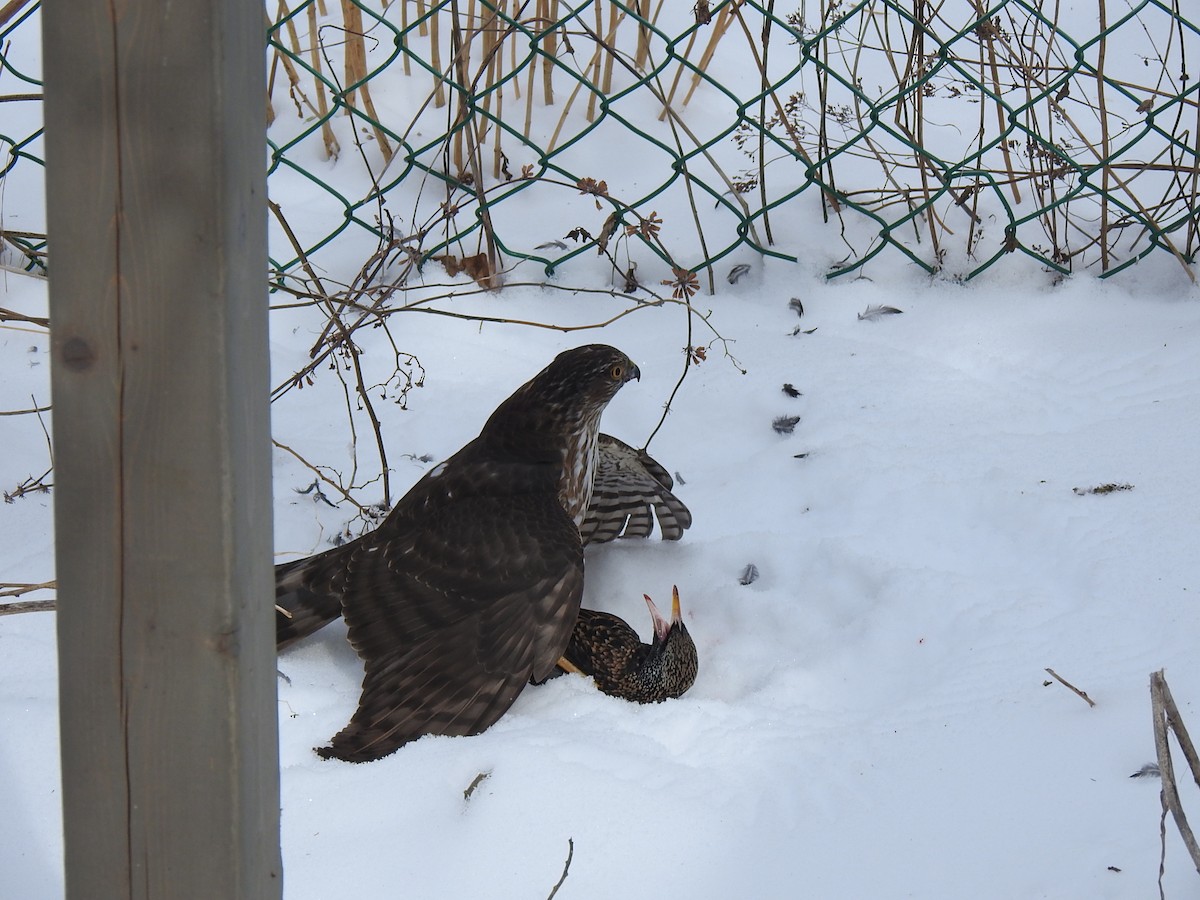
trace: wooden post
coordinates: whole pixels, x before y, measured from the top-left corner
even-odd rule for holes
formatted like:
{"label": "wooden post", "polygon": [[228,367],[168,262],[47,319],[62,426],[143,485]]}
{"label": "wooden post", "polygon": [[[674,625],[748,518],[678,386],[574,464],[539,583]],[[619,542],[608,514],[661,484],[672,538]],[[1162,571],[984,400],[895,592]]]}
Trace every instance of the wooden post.
{"label": "wooden post", "polygon": [[59,668],[67,897],[77,898],[278,898],[281,894],[277,732],[272,599],[265,217],[265,51],[262,5],[243,1],[75,0],[44,4],[43,21],[53,375]]}

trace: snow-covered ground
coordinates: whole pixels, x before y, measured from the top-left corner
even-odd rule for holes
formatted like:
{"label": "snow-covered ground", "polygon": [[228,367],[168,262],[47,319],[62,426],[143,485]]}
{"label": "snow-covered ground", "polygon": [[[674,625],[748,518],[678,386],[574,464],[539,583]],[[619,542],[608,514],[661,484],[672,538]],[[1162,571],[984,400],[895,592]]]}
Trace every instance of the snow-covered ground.
{"label": "snow-covered ground", "polygon": [[[320,761],[312,751],[349,720],[362,669],[338,625],[280,656],[279,698],[286,896],[292,900],[347,897],[546,897],[574,851],[559,897],[1142,898],[1155,895],[1160,851],[1158,779],[1128,777],[1154,758],[1147,676],[1164,666],[1184,717],[1200,729],[1198,566],[1200,535],[1200,296],[1168,258],[1113,283],[1012,271],[963,288],[892,267],[878,279],[829,284],[812,268],[752,261],[754,272],[715,298],[699,297],[747,374],[724,359],[719,345],[688,376],[650,452],[680,477],[677,490],[696,518],[682,542],[630,541],[590,549],[585,604],[618,612],[648,634],[643,592],[663,601],[677,582],[702,662],[697,684],[679,701],[641,707],[602,695],[577,675],[526,690],[508,715],[481,737],[423,739],[371,765]],[[598,338],[623,348],[644,372],[608,407],[604,429],[638,445],[647,437],[680,370],[684,314],[678,307],[643,310],[597,333],[568,334],[415,315],[404,321],[404,340],[429,373],[405,411],[384,403],[397,486],[414,481],[428,465],[399,455],[444,457],[473,435],[493,406],[561,349]],[[49,899],[61,894],[54,618],[44,613],[0,618],[0,895]],[[0,581],[39,581],[52,577],[50,497],[32,494],[0,508]],[[296,493],[312,476],[278,453],[275,517],[280,559],[322,547],[322,536],[351,517]],[[2,327],[0,408],[46,399],[46,340],[34,332]],[[619,301],[518,290],[470,302],[513,317],[599,316]],[[45,466],[41,430],[31,416],[5,420],[4,488]],[[314,395],[276,407],[274,431],[318,444],[345,440]],[[1197,876],[1168,821],[1166,896],[1194,896]],[[41,283],[8,274],[4,306],[38,309]],[[276,328],[277,382],[311,334]],[[1097,701],[1094,709],[1046,674],[1050,666]],[[882,303],[904,312],[865,322],[856,313]],[[1200,814],[1200,797],[1180,771],[1185,803]],[[800,415],[793,434],[775,433],[774,418]],[[1116,483],[1133,490],[1081,495],[1074,490]],[[751,585],[738,583],[749,563],[761,574]],[[802,298],[803,319],[787,303]]]}
{"label": "snow-covered ground", "polygon": [[[708,359],[692,367],[649,451],[672,472],[695,521],[681,542],[625,541],[588,550],[585,605],[615,611],[649,636],[643,592],[664,603],[677,583],[702,666],[694,688],[680,700],[642,707],[604,696],[577,675],[528,689],[494,728],[475,738],[426,737],[373,764],[323,762],[313,752],[350,719],[359,694],[361,666],[338,623],[280,656],[279,707],[285,896],[289,898],[545,898],[567,869],[557,900],[783,898],[1129,898],[1156,897],[1160,849],[1158,779],[1128,777],[1153,759],[1149,673],[1164,667],[1185,720],[1200,733],[1200,677],[1194,648],[1200,633],[1200,291],[1165,251],[1107,283],[1085,276],[1058,281],[1014,254],[966,286],[928,278],[893,250],[877,256],[856,280],[822,278],[847,253],[836,224],[823,226],[809,194],[771,215],[781,250],[806,261],[795,265],[735,253],[721,261],[718,295],[694,298],[723,341],[696,320],[692,343],[709,345]],[[603,329],[568,332],[400,312],[389,321],[399,349],[416,354],[427,375],[402,408],[379,400],[394,495],[474,436],[493,407],[564,348],[597,340],[620,346],[642,369],[605,412],[603,429],[639,447],[653,431],[684,364],[688,317],[680,305],[639,309]],[[54,614],[0,616],[0,900],[51,900],[62,893]],[[343,386],[323,368],[310,388],[291,392],[273,406],[273,435],[317,463],[351,473]],[[279,561],[318,551],[355,516],[302,493],[314,476],[287,452],[275,452],[275,542]],[[606,321],[630,302],[601,294],[521,287],[477,296],[437,301],[453,312],[564,325]],[[54,578],[51,495],[29,492],[0,508],[0,582],[40,583]],[[0,412],[49,403],[48,343],[43,328],[0,323]],[[8,493],[50,465],[42,423],[27,415],[0,417],[0,489]],[[582,225],[597,233],[608,210],[559,192],[516,209],[532,247]],[[272,313],[273,385],[301,367],[323,323],[312,309]],[[597,141],[578,144],[579,172],[641,190],[640,155]],[[0,307],[45,316],[44,282],[0,270]],[[1172,823],[1167,821],[1166,896],[1196,896],[1196,875]],[[271,183],[299,229],[325,227],[302,181]],[[687,260],[691,214],[681,199],[659,207],[670,252]],[[611,277],[590,252],[559,270],[558,288],[607,286]],[[387,379],[394,354],[380,330],[358,332],[375,380]],[[350,280],[365,257],[342,248],[319,262],[330,283]],[[18,221],[32,187],[10,185],[1,212]],[[367,181],[350,157],[325,164],[324,175]],[[655,288],[671,272],[645,254],[638,275]],[[360,481],[372,477],[371,437],[359,428]],[[1179,766],[1183,802],[1200,822],[1200,795]],[[715,61],[725,76],[759,77],[733,57]],[[1049,677],[1047,666],[1091,696],[1095,708]],[[380,89],[379,106],[389,115],[410,101]],[[857,314],[883,304],[904,311],[863,320]],[[744,262],[751,271],[731,286],[726,272]],[[379,501],[378,486],[358,492],[362,502]],[[797,415],[791,434],[772,424]],[[421,278],[447,280],[433,263]],[[531,265],[512,280],[542,278]]]}

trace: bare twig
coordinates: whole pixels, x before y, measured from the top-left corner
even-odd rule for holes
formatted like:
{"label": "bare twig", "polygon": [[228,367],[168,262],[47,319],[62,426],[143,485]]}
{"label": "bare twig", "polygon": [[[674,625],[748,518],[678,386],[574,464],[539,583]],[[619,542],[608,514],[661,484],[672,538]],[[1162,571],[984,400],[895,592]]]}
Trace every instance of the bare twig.
{"label": "bare twig", "polygon": [[568,852],[561,876],[548,895],[547,900],[552,900],[565,881],[568,875],[573,856],[573,838],[568,838]]}
{"label": "bare twig", "polygon": [[56,580],[51,580],[43,583],[0,583],[0,597],[17,597],[35,591],[56,589]]}
{"label": "bare twig", "polygon": [[56,600],[45,600],[43,601],[27,601],[5,604],[0,604],[0,616],[32,612],[56,611]]}
{"label": "bare twig", "polygon": [[0,416],[12,416],[34,414],[39,414],[43,412],[47,412],[51,410],[51,406],[35,406],[34,408],[17,410],[0,411]]}
{"label": "bare twig", "polygon": [[1088,703],[1089,707],[1095,707],[1096,705],[1087,694],[1064,679],[1051,668],[1048,667],[1044,670],[1060,683],[1069,689]]}
{"label": "bare twig", "polygon": [[[1178,793],[1167,735],[1168,728],[1174,732],[1196,781],[1200,785],[1200,762],[1168,688],[1163,671],[1159,670],[1151,674],[1151,694],[1155,744],[1162,784],[1160,799],[1164,812],[1169,809],[1182,839],[1198,872],[1200,872],[1200,848],[1187,820]],[[1161,889],[1162,866],[1160,866],[1160,893]]]}
{"label": "bare twig", "polygon": [[0,322],[9,321],[14,321],[30,323],[48,329],[50,325],[48,318],[32,316],[4,308],[0,308]]}

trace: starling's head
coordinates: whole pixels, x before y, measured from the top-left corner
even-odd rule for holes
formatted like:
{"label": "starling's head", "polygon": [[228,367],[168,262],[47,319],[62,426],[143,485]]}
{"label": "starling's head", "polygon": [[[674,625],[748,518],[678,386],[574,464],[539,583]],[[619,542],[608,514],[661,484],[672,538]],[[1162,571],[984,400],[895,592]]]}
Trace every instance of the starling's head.
{"label": "starling's head", "polygon": [[644,668],[656,672],[662,696],[654,699],[676,698],[683,695],[694,683],[698,670],[698,654],[694,643],[682,619],[678,588],[673,586],[672,593],[672,614],[669,621],[661,615],[648,594],[644,596],[652,617],[654,628],[654,636]]}

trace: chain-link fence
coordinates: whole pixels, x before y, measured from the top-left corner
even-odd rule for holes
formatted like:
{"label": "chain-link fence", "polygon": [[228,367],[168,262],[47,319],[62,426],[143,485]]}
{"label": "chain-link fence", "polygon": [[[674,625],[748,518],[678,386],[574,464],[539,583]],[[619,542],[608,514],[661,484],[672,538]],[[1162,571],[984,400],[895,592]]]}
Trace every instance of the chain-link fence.
{"label": "chain-link fence", "polygon": [[[655,270],[700,273],[741,248],[793,258],[822,221],[845,249],[826,241],[830,274],[854,272],[890,248],[929,270],[971,278],[1007,257],[1029,256],[1051,271],[1115,273],[1155,251],[1171,252],[1190,274],[1198,242],[1200,91],[1187,66],[1200,56],[1200,31],[1171,0],[1102,0],[1085,8],[1039,0],[940,2],[929,0],[818,0],[667,3],[644,0],[340,0],[278,1],[264,18],[269,54],[271,249],[276,286],[308,292],[318,280],[402,283],[406,273],[432,259],[491,288],[521,263],[551,274],[582,254],[607,256],[620,288],[632,291]],[[44,269],[36,2],[14,0],[0,23],[0,142],[3,146],[3,259],[8,265]]]}

